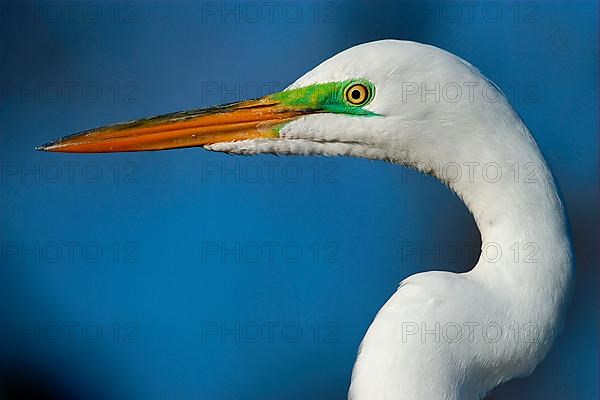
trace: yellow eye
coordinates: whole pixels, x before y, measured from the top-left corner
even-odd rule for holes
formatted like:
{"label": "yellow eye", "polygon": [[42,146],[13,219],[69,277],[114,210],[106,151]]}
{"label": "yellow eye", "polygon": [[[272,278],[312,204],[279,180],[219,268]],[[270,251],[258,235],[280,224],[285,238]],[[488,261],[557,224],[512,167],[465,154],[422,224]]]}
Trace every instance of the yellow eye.
{"label": "yellow eye", "polygon": [[369,89],[365,85],[361,84],[353,84],[346,89],[345,93],[345,97],[348,102],[353,105],[361,105],[367,102],[369,98]]}

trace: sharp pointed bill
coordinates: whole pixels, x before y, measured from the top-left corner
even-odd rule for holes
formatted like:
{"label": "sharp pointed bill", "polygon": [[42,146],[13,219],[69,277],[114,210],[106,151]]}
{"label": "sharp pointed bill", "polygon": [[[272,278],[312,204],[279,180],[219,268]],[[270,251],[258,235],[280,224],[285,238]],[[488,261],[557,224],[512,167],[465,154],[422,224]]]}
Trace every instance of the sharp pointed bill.
{"label": "sharp pointed bill", "polygon": [[305,115],[317,113],[339,113],[368,116],[374,114],[362,108],[373,98],[374,90],[369,82],[362,81],[346,81],[311,85],[306,87],[280,92],[255,100],[244,101],[210,108],[174,113],[112,125],[86,131],[52,141],[35,149],[45,151],[57,152],[90,153],[146,151],[205,146],[213,144],[258,139],[274,139],[279,137],[279,129],[287,123]]}

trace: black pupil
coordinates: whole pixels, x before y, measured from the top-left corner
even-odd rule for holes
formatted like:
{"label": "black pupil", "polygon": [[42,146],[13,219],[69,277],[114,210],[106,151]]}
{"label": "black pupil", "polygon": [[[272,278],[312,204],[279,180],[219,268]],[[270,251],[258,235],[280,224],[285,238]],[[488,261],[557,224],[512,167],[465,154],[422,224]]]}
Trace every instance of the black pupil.
{"label": "black pupil", "polygon": [[356,100],[360,99],[361,95],[360,91],[356,89],[351,92],[351,97],[355,100]]}

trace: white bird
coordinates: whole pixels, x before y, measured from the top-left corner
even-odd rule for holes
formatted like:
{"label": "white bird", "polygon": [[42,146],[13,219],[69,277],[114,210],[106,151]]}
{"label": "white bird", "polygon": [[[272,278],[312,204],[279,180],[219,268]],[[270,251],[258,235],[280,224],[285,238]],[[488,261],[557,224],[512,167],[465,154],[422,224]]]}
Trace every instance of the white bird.
{"label": "white bird", "polygon": [[39,148],[46,151],[87,152],[133,151],[198,146],[214,151],[250,155],[262,153],[301,155],[351,156],[392,162],[433,175],[450,187],[464,202],[474,217],[482,237],[482,255],[471,271],[459,274],[440,271],[420,273],[406,278],[377,315],[362,341],[353,371],[348,398],[354,400],[401,399],[479,399],[496,386],[511,379],[530,374],[547,353],[563,321],[575,275],[564,211],[550,171],[530,132],[499,89],[467,62],[439,48],[407,41],[385,40],[356,46],[331,57],[281,92],[258,99],[202,110],[177,113],[95,129],[52,142]]}

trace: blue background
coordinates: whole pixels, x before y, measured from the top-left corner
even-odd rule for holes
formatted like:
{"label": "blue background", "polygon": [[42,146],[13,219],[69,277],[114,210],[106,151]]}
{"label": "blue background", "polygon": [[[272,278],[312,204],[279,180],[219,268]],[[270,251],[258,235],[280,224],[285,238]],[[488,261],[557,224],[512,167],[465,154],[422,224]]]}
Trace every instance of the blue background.
{"label": "blue background", "polygon": [[[270,16],[263,2],[252,3],[183,2],[77,3],[3,2],[0,11],[0,118],[2,262],[0,268],[0,392],[8,398],[37,395],[45,398],[210,399],[313,399],[345,397],[357,346],[374,316],[405,276],[428,269],[463,271],[477,259],[478,231],[464,205],[440,183],[393,165],[356,159],[294,158],[268,156],[238,157],[192,149],[155,153],[88,155],[51,154],[33,151],[34,146],[60,136],[108,123],[262,95],[281,89],[325,59],[352,45],[382,38],[410,39],[439,46],[468,60],[503,89],[538,140],[561,187],[571,223],[578,270],[577,286],[564,333],[532,377],[507,383],[490,394],[489,399],[598,399],[598,390],[598,25],[598,2],[479,3],[471,17],[463,2],[346,2],[279,2]],[[462,250],[458,256],[450,255],[454,244]],[[407,245],[418,248],[418,254],[406,253]]]}

